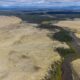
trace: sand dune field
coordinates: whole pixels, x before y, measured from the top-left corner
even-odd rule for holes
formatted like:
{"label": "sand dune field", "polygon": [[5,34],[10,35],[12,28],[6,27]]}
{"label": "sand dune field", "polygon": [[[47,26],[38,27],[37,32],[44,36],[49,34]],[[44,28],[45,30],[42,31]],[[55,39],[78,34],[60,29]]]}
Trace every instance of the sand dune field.
{"label": "sand dune field", "polygon": [[9,26],[11,24],[17,24],[22,21],[20,20],[22,19],[16,18],[18,17],[10,16],[11,17],[7,16],[0,16],[0,27]]}
{"label": "sand dune field", "polygon": [[80,32],[80,20],[64,20],[66,21],[61,21],[56,24],[54,24],[62,27],[66,27],[70,29],[77,30],[79,30]]}
{"label": "sand dune field", "polygon": [[48,70],[50,69],[50,65],[57,61],[60,61],[61,59],[60,55],[56,52],[54,51],[54,47],[59,45],[60,44],[61,46],[61,43],[57,41],[50,39],[47,35],[49,32],[48,30],[40,30],[35,27],[34,27],[28,23],[27,23],[22,22],[21,24],[21,19],[20,19],[16,17],[0,16],[0,29],[1,27],[0,32],[0,80],[40,80],[46,75],[47,75]]}

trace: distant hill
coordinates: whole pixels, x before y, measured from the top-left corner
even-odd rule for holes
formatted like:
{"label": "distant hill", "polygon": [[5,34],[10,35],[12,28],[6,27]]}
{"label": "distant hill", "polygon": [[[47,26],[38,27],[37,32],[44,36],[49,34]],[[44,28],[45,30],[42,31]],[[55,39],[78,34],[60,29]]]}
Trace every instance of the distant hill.
{"label": "distant hill", "polygon": [[34,12],[41,11],[41,12],[45,11],[49,12],[47,11],[52,12],[80,12],[80,6],[59,6],[61,7],[57,6],[53,7],[55,6],[44,6],[46,7],[42,6],[13,6],[7,7],[9,6],[6,7],[2,6],[4,7],[0,6],[0,10],[5,10],[18,11],[31,11],[29,12],[33,11]]}

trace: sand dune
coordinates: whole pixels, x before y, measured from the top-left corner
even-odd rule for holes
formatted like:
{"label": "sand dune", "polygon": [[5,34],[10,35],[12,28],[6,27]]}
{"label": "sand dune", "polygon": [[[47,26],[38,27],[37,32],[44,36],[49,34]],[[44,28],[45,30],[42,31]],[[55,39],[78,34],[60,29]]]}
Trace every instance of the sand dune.
{"label": "sand dune", "polygon": [[[16,17],[10,17],[4,16],[0,16],[0,25],[1,23],[0,28],[1,26],[0,33],[0,80],[27,80],[25,79],[30,80],[41,80],[45,76],[50,68],[49,68],[51,64],[52,64],[57,61],[60,61],[61,59],[60,55],[57,52],[53,51],[54,47],[55,46],[57,46],[62,43],[58,42],[58,45],[56,40],[55,42],[46,35],[50,32],[46,30],[40,30],[35,27],[32,26],[27,23],[20,23],[21,21],[22,20]],[[12,25],[14,24],[15,26]]]}
{"label": "sand dune", "polygon": [[67,28],[76,30],[80,30],[80,20],[72,20],[68,21],[70,20],[64,20],[66,21],[61,21],[54,25],[57,25],[63,27],[67,27]]}
{"label": "sand dune", "polygon": [[17,24],[21,22],[21,19],[17,17],[13,16],[8,17],[10,16],[0,16],[0,28],[3,27],[8,26],[13,24]]}

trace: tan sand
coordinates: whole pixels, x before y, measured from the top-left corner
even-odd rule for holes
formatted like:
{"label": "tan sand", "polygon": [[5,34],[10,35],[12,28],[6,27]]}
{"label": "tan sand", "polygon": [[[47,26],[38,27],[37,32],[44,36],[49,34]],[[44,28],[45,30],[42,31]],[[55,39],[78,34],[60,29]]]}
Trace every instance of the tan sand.
{"label": "tan sand", "polygon": [[21,22],[21,19],[13,16],[8,17],[10,16],[0,16],[0,28],[6,26],[11,25],[9,24],[13,25],[11,24],[17,24]]}
{"label": "tan sand", "polygon": [[[46,30],[40,30],[27,23],[20,23],[21,21],[21,19],[14,17],[12,17],[0,16],[0,25],[1,23],[0,28],[1,26],[0,33],[0,80],[41,80],[47,73],[50,68],[50,65],[57,61],[61,61],[61,59],[60,55],[56,52],[54,51],[54,47],[60,45],[58,46],[63,46],[67,44],[62,44],[59,42],[54,40],[54,41],[47,36],[47,34],[50,32]],[[14,22],[16,25],[14,26],[13,27]],[[17,23],[19,24],[18,26]],[[2,27],[3,26],[5,27]]]}
{"label": "tan sand", "polygon": [[74,80],[80,80],[80,59],[77,59],[72,62],[72,66],[73,72]]}
{"label": "tan sand", "polygon": [[60,21],[54,25],[57,25],[63,27],[67,27],[67,28],[75,30],[79,30],[80,32],[80,20],[72,20],[68,21],[70,20],[66,20],[64,21]]}

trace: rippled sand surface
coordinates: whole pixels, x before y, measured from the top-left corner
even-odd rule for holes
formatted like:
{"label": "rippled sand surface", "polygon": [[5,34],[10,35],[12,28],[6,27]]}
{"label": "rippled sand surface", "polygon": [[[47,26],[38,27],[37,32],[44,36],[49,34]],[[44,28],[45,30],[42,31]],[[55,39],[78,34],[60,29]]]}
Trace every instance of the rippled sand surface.
{"label": "rippled sand surface", "polygon": [[0,16],[0,80],[39,80],[43,78],[47,73],[51,64],[56,61],[59,61],[60,59],[60,55],[56,52],[53,51],[54,46],[57,45],[55,46],[59,45],[59,42],[55,41],[54,41],[47,36],[47,34],[50,32],[46,30],[42,30],[38,29],[27,23],[21,23],[21,19],[20,19],[16,17]]}
{"label": "rippled sand surface", "polygon": [[54,24],[62,27],[66,27],[70,29],[74,29],[75,30],[76,29],[80,31],[80,20],[67,20],[63,21],[60,21],[56,24]]}

